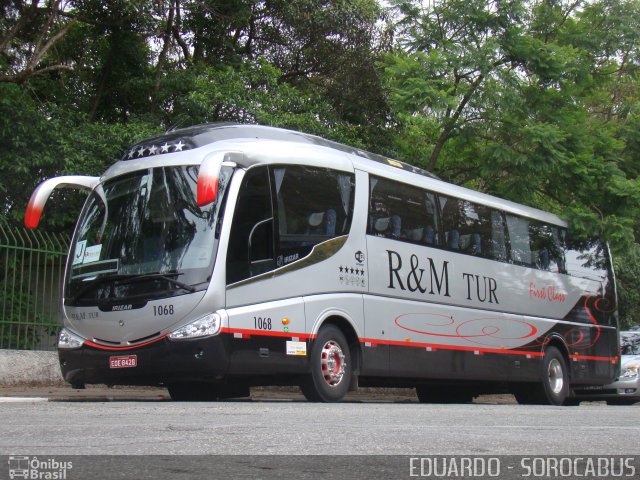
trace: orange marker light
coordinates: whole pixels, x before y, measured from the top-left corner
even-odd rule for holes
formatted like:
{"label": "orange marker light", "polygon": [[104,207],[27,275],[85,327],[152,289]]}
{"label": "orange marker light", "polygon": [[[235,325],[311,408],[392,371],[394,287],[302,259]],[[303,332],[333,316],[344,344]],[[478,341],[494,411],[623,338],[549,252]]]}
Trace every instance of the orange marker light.
{"label": "orange marker light", "polygon": [[281,321],[283,325],[289,325],[290,321],[288,318],[283,318],[282,321]]}

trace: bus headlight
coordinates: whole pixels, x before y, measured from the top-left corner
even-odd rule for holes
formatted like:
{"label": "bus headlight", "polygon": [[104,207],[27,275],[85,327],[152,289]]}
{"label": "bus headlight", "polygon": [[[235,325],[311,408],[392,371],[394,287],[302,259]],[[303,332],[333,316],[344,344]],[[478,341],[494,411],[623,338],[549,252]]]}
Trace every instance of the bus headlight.
{"label": "bus headlight", "polygon": [[178,329],[173,332],[168,337],[173,340],[188,339],[206,336],[216,335],[220,331],[221,325],[221,318],[216,312],[205,316]]}
{"label": "bus headlight", "polygon": [[623,369],[621,376],[619,377],[622,379],[629,379],[636,378],[638,375],[638,365],[630,365]]}
{"label": "bus headlight", "polygon": [[85,340],[81,337],[73,333],[64,327],[60,332],[58,340],[58,348],[63,349],[73,349],[80,348],[83,344]]}

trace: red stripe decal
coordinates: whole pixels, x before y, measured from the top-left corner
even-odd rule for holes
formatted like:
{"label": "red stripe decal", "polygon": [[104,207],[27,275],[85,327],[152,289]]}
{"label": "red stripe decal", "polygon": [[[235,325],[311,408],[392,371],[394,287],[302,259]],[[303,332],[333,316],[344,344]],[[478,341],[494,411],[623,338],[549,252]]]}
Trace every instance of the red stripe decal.
{"label": "red stripe decal", "polygon": [[[504,355],[513,355],[533,357],[543,357],[545,353],[537,351],[514,350],[470,347],[450,345],[434,344],[414,342],[372,339],[362,338],[359,343],[364,343],[368,342],[380,345],[398,346],[418,348],[432,348],[431,352],[439,350],[462,351],[486,353],[492,353]],[[611,357],[576,355],[570,355],[570,359],[579,359],[599,361],[616,361],[616,359]]]}
{"label": "red stripe decal", "polygon": [[568,356],[572,359],[579,360],[587,360],[612,362],[616,362],[618,360],[614,357],[593,356],[576,354],[577,355],[572,355]]}
{"label": "red stripe decal", "polygon": [[264,330],[246,329],[241,329],[224,327],[221,329],[221,333],[234,334],[238,333],[243,335],[243,338],[247,338],[250,336],[258,336],[279,337],[288,338],[297,337],[302,340],[305,339],[312,339],[316,337],[316,335],[312,334],[293,332],[285,332]]}
{"label": "red stripe decal", "polygon": [[506,354],[509,355],[535,356],[539,357],[543,356],[543,352],[535,352],[520,350],[513,350],[503,349],[470,347],[451,345],[436,344],[416,342],[398,341],[371,339],[360,339],[360,343],[367,342],[374,342],[380,345],[400,346],[426,348],[432,348],[432,351],[439,350],[464,351],[488,353]]}

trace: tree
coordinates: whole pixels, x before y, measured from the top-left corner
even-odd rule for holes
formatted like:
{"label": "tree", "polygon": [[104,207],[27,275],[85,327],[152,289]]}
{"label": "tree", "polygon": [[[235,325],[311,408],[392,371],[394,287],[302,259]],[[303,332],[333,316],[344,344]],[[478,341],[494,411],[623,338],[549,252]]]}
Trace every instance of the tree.
{"label": "tree", "polygon": [[[620,105],[621,97],[613,92],[638,84],[628,60],[638,45],[632,19],[639,2],[630,1],[616,11],[618,16],[627,15],[626,27],[618,31],[627,36],[614,42],[597,24],[605,24],[614,4],[553,1],[527,2],[521,0],[488,2],[441,1],[424,8],[414,0],[396,1],[400,48],[385,58],[384,66],[398,129],[397,147],[400,154],[416,162],[415,156],[428,154],[429,160],[422,164],[447,179],[504,197],[556,212],[570,218],[577,233],[600,235],[622,250],[633,238],[640,198],[637,173],[637,155],[625,124],[635,119],[633,109]],[[623,113],[624,121],[597,112],[593,107],[601,108],[613,100],[616,104],[604,109]],[[603,38],[593,43],[585,33],[598,30]]]}
{"label": "tree", "polygon": [[618,289],[620,325],[621,329],[627,329],[635,325],[640,325],[640,283],[640,245],[636,243],[626,252],[620,253],[615,259],[615,269]]}
{"label": "tree", "polygon": [[51,0],[44,2],[33,0],[29,2],[22,0],[12,0],[0,4],[0,82],[23,83],[36,76],[73,69],[73,64],[57,57],[55,53],[55,48],[73,25],[74,21],[65,17],[61,9],[61,0]]}

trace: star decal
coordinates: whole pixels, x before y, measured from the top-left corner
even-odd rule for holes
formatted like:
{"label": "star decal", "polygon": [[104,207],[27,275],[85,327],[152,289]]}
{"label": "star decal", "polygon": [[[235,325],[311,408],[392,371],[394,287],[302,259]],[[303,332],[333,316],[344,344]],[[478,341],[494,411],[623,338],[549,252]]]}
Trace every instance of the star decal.
{"label": "star decal", "polygon": [[182,152],[194,148],[189,143],[185,143],[180,140],[176,142],[165,141],[164,144],[157,144],[140,145],[124,152],[122,160],[139,159],[139,158],[174,152]]}

